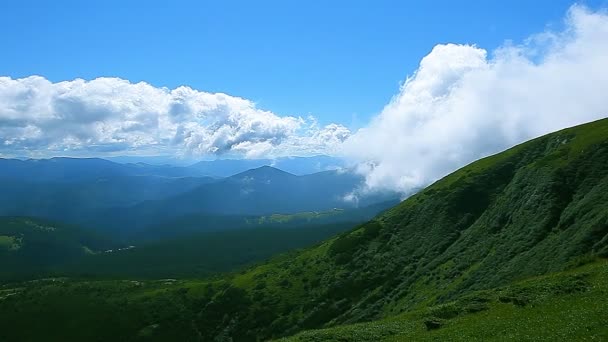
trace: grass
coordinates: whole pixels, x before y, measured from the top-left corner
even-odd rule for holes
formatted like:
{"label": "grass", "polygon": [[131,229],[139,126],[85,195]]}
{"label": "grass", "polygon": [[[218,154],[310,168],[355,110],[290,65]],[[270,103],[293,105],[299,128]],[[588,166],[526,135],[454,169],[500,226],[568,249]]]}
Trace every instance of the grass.
{"label": "grass", "polygon": [[284,224],[289,223],[294,221],[301,222],[309,222],[322,219],[340,215],[344,214],[345,210],[337,208],[329,211],[313,212],[304,212],[292,214],[274,214],[267,216],[262,216],[257,219],[257,223],[260,224],[275,223]]}
{"label": "grass", "polygon": [[0,250],[6,250],[10,251],[19,249],[21,244],[19,239],[13,236],[0,235]]}
{"label": "grass", "polygon": [[[457,301],[423,310],[411,312],[387,319],[326,329],[306,331],[297,335],[279,340],[284,342],[341,341],[435,341],[439,340],[462,341],[515,340],[519,341],[566,340],[581,340],[600,341],[608,339],[608,261],[602,260],[576,269],[534,278],[495,290],[472,293]],[[429,330],[425,323],[431,319],[439,323],[437,329]],[[507,299],[514,294],[523,298],[523,303]]]}

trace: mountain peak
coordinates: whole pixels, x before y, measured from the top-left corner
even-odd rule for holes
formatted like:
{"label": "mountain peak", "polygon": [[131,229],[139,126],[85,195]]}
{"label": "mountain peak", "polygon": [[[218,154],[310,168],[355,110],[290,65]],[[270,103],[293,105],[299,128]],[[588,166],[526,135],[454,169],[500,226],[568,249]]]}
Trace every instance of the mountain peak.
{"label": "mountain peak", "polygon": [[255,179],[258,178],[264,178],[262,179],[281,177],[297,177],[290,173],[268,165],[265,165],[260,167],[255,168],[236,174],[230,178],[234,178],[241,179],[245,177],[250,177]]}

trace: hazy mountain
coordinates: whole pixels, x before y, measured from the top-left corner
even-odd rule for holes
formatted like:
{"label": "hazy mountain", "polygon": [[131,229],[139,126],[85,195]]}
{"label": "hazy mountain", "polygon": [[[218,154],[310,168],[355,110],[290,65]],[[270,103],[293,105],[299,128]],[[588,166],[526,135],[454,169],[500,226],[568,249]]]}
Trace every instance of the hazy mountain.
{"label": "hazy mountain", "polygon": [[215,179],[206,177],[192,178],[194,177],[175,178],[152,176],[116,176],[112,175],[95,179],[83,179],[72,181],[49,181],[43,182],[32,180],[0,179],[0,185],[3,190],[0,194],[0,215],[34,216],[72,222],[79,222],[84,220],[102,209],[131,206],[144,201],[164,198],[191,190],[203,184],[215,181]]}
{"label": "hazy mountain", "polygon": [[95,209],[133,205],[142,201],[167,197],[190,190],[202,184],[215,181],[212,177],[184,177],[193,173],[184,168],[138,164],[120,164],[97,158],[84,159],[62,158],[31,160],[0,159],[0,184],[3,190],[0,194],[0,215],[11,215],[36,216],[64,220],[70,220],[89,215],[90,211]]}
{"label": "hazy mountain", "polygon": [[326,211],[335,208],[347,208],[362,207],[398,198],[397,193],[384,193],[368,196],[355,204],[344,200],[344,196],[362,184],[364,178],[354,173],[335,171],[328,171],[307,175],[297,176],[269,166],[265,166],[246,171],[224,179],[201,185],[194,189],[171,197],[153,201],[145,201],[127,208],[115,208],[101,213],[83,224],[101,229],[127,232],[187,215],[217,216],[222,215],[253,216],[277,214],[289,214],[308,211]]}
{"label": "hazy mountain", "polygon": [[[178,167],[141,164],[120,164],[97,158],[52,158],[35,160],[0,159],[0,215],[25,216],[32,216],[76,223],[85,221],[101,209],[132,206],[143,201],[161,199],[189,191],[203,184],[214,182],[215,178],[200,176],[200,172]],[[197,174],[201,177],[191,177]]]}
{"label": "hazy mountain", "polygon": [[165,165],[183,167],[189,166],[197,162],[194,158],[181,158],[173,156],[166,156],[160,155],[158,156],[116,156],[104,157],[104,159],[114,162],[118,163],[127,164],[133,164],[142,163],[150,165],[156,165],[161,166]]}
{"label": "hazy mountain", "polygon": [[190,168],[196,169],[206,174],[223,177],[228,177],[247,170],[257,168],[264,166],[271,166],[296,175],[303,175],[338,169],[345,166],[344,161],[338,158],[320,155],[311,157],[285,157],[274,159],[220,159],[209,161],[201,161],[190,166]]}
{"label": "hazy mountain", "polygon": [[[125,236],[145,227],[180,218],[184,215],[201,215],[210,220],[199,222],[201,226],[212,226],[219,221],[212,216],[288,214],[310,211],[325,211],[335,208],[353,208],[356,204],[343,201],[343,197],[360,185],[364,179],[352,173],[339,171],[329,171],[299,176],[268,166],[245,171],[223,179],[201,176],[207,172],[201,169],[163,165],[135,164],[121,164],[97,158],[53,158],[36,160],[0,159],[0,184],[4,190],[0,194],[0,215],[28,216],[52,219],[95,228]],[[397,194],[378,194],[365,199],[357,204],[362,207],[397,198]],[[238,161],[239,167],[249,163],[265,161]],[[313,160],[310,158],[295,158],[288,161]],[[216,161],[211,164],[222,166],[223,161]],[[319,156],[316,160],[329,159]],[[236,161],[224,161],[229,164]]]}
{"label": "hazy mountain", "polygon": [[129,164],[121,164],[98,158],[72,158],[56,157],[58,158],[21,160],[15,159],[0,159],[0,179],[17,180],[26,180],[30,182],[69,182],[95,180],[102,178],[121,176],[148,176],[171,177],[198,177],[206,175],[200,171],[190,168],[165,165],[151,165],[143,163]]}

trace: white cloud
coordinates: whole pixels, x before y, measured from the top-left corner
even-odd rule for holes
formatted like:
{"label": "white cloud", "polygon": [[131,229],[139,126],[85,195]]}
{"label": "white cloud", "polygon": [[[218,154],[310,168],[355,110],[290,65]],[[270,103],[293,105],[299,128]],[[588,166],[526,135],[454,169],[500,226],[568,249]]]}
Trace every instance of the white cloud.
{"label": "white cloud", "polygon": [[367,127],[356,132],[344,144],[344,154],[358,162],[367,161],[358,167],[365,174],[369,189],[396,189],[408,193],[433,181],[470,162],[545,133],[608,116],[608,15],[602,11],[594,13],[580,6],[573,6],[567,14],[565,30],[558,32],[547,32],[532,36],[521,45],[506,44],[488,57],[486,51],[475,46],[450,44],[437,46],[422,60],[416,73],[405,81],[399,93]]}
{"label": "white cloud", "polygon": [[318,127],[314,118],[303,119],[299,117],[282,116],[257,108],[254,103],[248,100],[223,94],[215,94],[198,91],[187,87],[179,87],[175,89],[159,88],[143,82],[134,84],[120,78],[100,78],[89,81],[78,79],[71,81],[53,83],[38,75],[21,79],[0,77],[0,149],[13,154],[30,153],[54,155],[60,152],[86,152],[96,154],[136,151],[149,153],[162,152],[203,155],[232,153],[252,157],[264,155],[277,155],[301,154],[301,150],[317,153],[335,148],[331,145],[341,142],[350,132],[343,126],[334,124],[323,128]]}

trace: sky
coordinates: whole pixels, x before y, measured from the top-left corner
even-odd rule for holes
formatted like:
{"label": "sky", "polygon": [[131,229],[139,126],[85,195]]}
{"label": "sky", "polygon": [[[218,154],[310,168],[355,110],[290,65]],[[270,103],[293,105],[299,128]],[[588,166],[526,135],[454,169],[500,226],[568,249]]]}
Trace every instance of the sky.
{"label": "sky", "polygon": [[54,156],[175,155],[199,158],[220,157],[249,158],[323,154],[340,156],[352,162],[366,177],[368,189],[389,188],[407,192],[426,184],[467,163],[545,133],[608,116],[608,67],[608,4],[606,0],[575,2],[558,0],[516,1],[347,1],[227,1],[167,2],[103,1],[92,5],[79,1],[5,1],[0,4],[0,45],[0,156],[50,157]]}
{"label": "sky", "polygon": [[[351,129],[359,128],[382,109],[406,77],[415,71],[419,62],[438,43],[474,44],[491,51],[509,40],[520,41],[530,34],[558,25],[572,2],[567,0],[454,1],[450,0],[410,1],[263,1],[52,1],[8,0],[0,2],[0,36],[3,47],[0,56],[0,75],[16,78],[39,75],[55,82],[81,78],[89,80],[99,77],[117,77],[135,82],[144,81],[158,87],[176,88],[183,85],[209,92],[222,92],[254,101],[260,108],[284,115],[305,116],[312,114],[323,124],[338,122]],[[606,0],[587,0],[587,4],[594,7],[606,4]]]}

